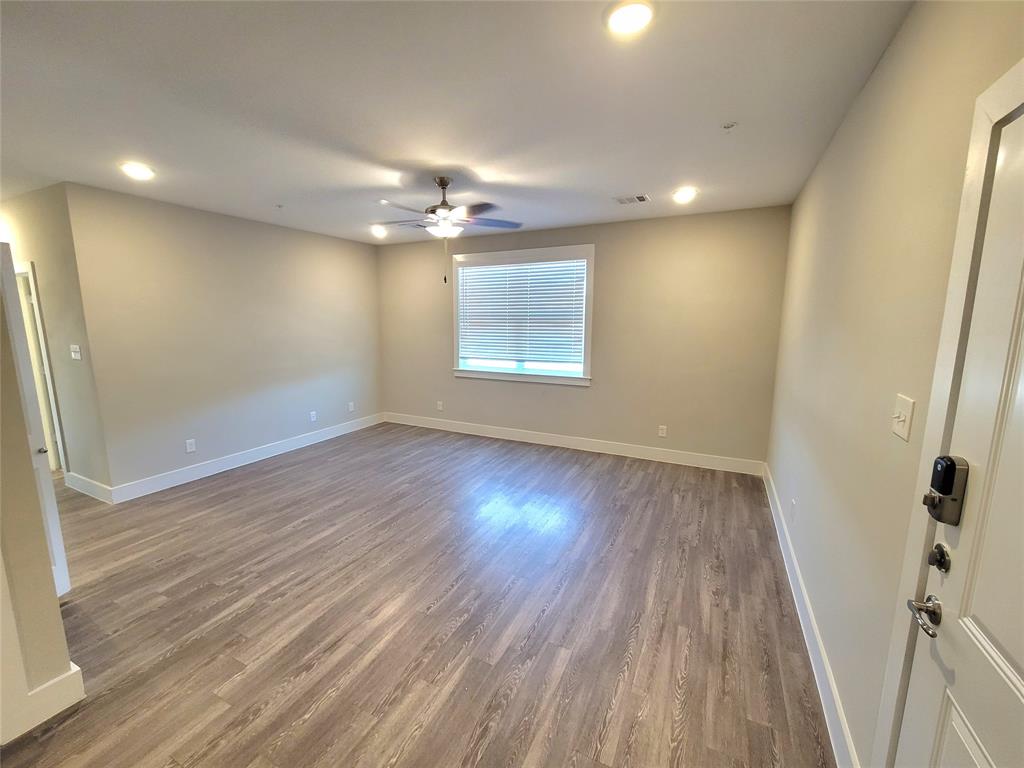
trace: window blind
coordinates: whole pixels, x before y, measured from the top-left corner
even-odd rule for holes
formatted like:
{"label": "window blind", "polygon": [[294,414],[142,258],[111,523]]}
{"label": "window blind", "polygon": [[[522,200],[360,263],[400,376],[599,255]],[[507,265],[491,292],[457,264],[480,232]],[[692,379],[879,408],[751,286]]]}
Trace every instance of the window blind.
{"label": "window blind", "polygon": [[585,343],[587,259],[574,260],[463,266],[458,267],[458,355],[461,360],[475,359],[547,364],[554,363],[583,364]]}

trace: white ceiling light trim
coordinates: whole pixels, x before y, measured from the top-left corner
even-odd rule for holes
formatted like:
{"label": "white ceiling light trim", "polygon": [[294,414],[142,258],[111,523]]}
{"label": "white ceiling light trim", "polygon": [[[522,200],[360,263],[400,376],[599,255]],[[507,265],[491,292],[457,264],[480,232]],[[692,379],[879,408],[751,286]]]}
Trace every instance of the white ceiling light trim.
{"label": "white ceiling light trim", "polygon": [[627,0],[616,5],[609,14],[606,22],[609,29],[615,36],[626,37],[636,35],[649,25],[653,17],[653,8],[650,3],[643,0]]}
{"label": "white ceiling light trim", "polygon": [[687,185],[679,188],[673,194],[671,199],[678,204],[687,204],[691,202],[697,197],[699,190],[694,186]]}
{"label": "white ceiling light trim", "polygon": [[126,175],[136,181],[147,181],[152,180],[155,176],[155,172],[151,167],[144,163],[136,161],[126,161],[119,165],[120,170]]}

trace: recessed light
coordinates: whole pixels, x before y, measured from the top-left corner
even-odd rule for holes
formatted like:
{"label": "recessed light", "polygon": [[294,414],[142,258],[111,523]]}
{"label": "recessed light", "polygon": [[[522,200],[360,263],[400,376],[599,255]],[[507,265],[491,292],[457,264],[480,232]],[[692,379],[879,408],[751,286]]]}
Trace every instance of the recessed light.
{"label": "recessed light", "polygon": [[378,239],[383,239],[387,237],[387,229],[383,225],[375,224],[370,227],[370,231],[373,236]]}
{"label": "recessed light", "polygon": [[147,181],[151,180],[155,177],[155,173],[151,167],[143,163],[135,161],[129,161],[123,163],[119,166],[123,173],[133,179],[139,181]]}
{"label": "recessed light", "polygon": [[638,33],[647,27],[653,18],[653,8],[650,3],[645,0],[626,0],[614,6],[607,18],[607,26],[612,33],[619,36],[630,36]]}
{"label": "recessed light", "polygon": [[687,204],[693,201],[696,197],[698,193],[698,189],[693,186],[683,186],[675,191],[672,196],[673,201],[679,204]]}
{"label": "recessed light", "polygon": [[382,205],[388,205],[389,203],[389,201],[385,199],[381,199],[377,202]]}

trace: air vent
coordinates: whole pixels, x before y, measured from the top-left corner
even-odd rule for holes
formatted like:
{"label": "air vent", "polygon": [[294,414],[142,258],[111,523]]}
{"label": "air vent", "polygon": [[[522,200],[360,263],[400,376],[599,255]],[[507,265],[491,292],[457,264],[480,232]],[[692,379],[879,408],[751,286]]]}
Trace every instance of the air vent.
{"label": "air vent", "polygon": [[650,201],[650,196],[645,194],[636,194],[638,195],[625,196],[616,198],[617,202],[622,205],[627,205],[639,203],[644,203]]}

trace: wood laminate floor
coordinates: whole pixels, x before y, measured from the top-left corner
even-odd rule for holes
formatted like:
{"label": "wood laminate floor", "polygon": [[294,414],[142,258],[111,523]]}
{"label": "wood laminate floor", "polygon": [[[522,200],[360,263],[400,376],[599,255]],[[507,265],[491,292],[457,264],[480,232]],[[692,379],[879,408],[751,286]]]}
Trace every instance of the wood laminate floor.
{"label": "wood laminate floor", "polygon": [[833,766],[828,738],[760,478],[394,425],[382,425],[117,506],[108,506],[61,487],[59,499],[74,588],[62,605],[72,657],[84,670],[87,700],[3,750],[3,767],[37,766],[301,768],[307,766],[539,766],[591,768],[627,766]]}

